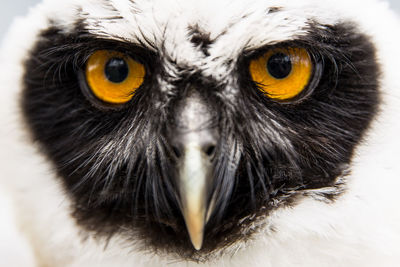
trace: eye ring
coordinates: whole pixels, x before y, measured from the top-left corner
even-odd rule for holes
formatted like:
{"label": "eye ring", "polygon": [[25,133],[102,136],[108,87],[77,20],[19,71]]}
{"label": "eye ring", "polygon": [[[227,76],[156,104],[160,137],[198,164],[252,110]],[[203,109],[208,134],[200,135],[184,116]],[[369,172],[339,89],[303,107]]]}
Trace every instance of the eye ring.
{"label": "eye ring", "polygon": [[275,48],[269,50],[260,56],[250,61],[249,68],[249,72],[252,79],[261,92],[262,92],[269,98],[279,101],[289,101],[294,99],[304,91],[311,83],[316,68],[310,55],[305,48],[287,47],[289,48]]}
{"label": "eye ring", "polygon": [[143,84],[145,78],[146,72],[143,64],[133,59],[129,56],[123,53],[109,50],[96,50],[89,58],[86,64],[84,74],[86,83],[89,90],[93,96],[102,102],[113,105],[120,105],[129,102],[134,95],[136,90]]}

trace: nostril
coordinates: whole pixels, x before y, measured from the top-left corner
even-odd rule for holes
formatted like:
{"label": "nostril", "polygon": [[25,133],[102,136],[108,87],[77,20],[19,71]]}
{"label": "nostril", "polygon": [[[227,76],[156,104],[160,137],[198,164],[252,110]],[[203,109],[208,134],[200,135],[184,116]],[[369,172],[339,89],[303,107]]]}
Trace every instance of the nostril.
{"label": "nostril", "polygon": [[176,158],[180,158],[182,156],[182,152],[181,149],[180,149],[176,146],[172,146],[172,150]]}
{"label": "nostril", "polygon": [[207,147],[206,145],[203,151],[206,153],[207,156],[212,157],[214,155],[216,147],[215,145],[208,145]]}

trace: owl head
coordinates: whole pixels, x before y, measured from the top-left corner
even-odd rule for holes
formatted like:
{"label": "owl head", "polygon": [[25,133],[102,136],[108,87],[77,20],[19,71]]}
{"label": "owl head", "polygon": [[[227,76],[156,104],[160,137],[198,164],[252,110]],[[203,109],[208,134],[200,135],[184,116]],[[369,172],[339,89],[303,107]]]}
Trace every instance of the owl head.
{"label": "owl head", "polygon": [[[27,18],[17,22],[4,47],[3,60],[7,76],[3,90],[11,89],[5,105],[17,115],[13,130],[26,137],[20,146],[30,150],[24,158],[40,158],[40,167],[27,167],[43,184],[37,183],[24,175],[16,174],[42,190],[56,189],[64,204],[60,212],[72,225],[73,230],[104,244],[116,237],[128,247],[176,257],[185,260],[204,261],[241,249],[261,238],[270,246],[282,232],[303,238],[311,235],[313,226],[319,238],[328,227],[346,228],[339,216],[354,213],[358,197],[368,195],[361,185],[372,183],[372,174],[385,168],[370,165],[375,141],[398,146],[398,142],[387,141],[395,128],[383,132],[378,122],[390,122],[388,96],[397,86],[390,80],[396,61],[389,56],[392,45],[386,39],[400,40],[394,26],[400,25],[384,4],[373,1],[216,1],[199,1],[87,0],[81,1],[46,1],[33,10]],[[371,217],[367,213],[360,216],[360,222]],[[40,202],[35,200],[31,203],[37,210]]]}

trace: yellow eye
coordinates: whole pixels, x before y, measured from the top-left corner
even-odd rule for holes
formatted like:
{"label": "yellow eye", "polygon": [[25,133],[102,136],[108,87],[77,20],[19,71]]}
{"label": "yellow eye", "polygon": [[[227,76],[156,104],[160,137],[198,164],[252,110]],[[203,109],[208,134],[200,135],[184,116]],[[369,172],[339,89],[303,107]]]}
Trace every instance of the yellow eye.
{"label": "yellow eye", "polygon": [[133,96],[135,92],[143,83],[145,75],[145,69],[143,65],[124,54],[119,52],[103,50],[99,50],[92,54],[89,59],[86,66],[86,80],[93,94],[99,99],[105,102],[113,104],[122,104],[128,102]]}
{"label": "yellow eye", "polygon": [[309,54],[304,48],[278,48],[276,49],[272,49],[261,56],[251,61],[249,68],[252,79],[267,96],[273,99],[280,100],[287,100],[295,97],[305,89],[309,83],[313,72],[313,64]]}

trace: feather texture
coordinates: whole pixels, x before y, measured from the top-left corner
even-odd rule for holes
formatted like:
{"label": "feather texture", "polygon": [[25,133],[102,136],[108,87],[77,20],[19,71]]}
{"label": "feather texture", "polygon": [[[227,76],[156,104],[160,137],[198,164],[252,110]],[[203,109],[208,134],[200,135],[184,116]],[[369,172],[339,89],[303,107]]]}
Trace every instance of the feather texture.
{"label": "feather texture", "polygon": [[[19,224],[32,247],[37,266],[168,266],[347,266],[395,266],[399,259],[400,217],[396,210],[399,169],[393,149],[399,148],[397,118],[399,86],[396,77],[399,61],[396,51],[398,20],[383,3],[376,1],[276,1],[219,1],[211,5],[209,1],[46,1],[31,11],[29,16],[16,22],[2,49],[1,60],[2,81],[1,118],[1,180],[13,197]],[[215,211],[206,227],[204,246],[199,252],[192,249],[179,211],[180,203],[176,182],[178,155],[171,144],[170,137],[180,100],[185,98],[194,87],[214,114],[210,126],[218,128],[220,139],[213,153],[213,179],[210,185]],[[278,103],[263,95],[252,81],[247,69],[250,60],[269,49],[282,46],[298,46],[308,49],[315,64],[315,81],[297,100],[289,103]],[[97,49],[111,49],[126,53],[143,63],[148,71],[143,85],[127,105],[115,108],[87,97],[82,70],[89,56]]]}

